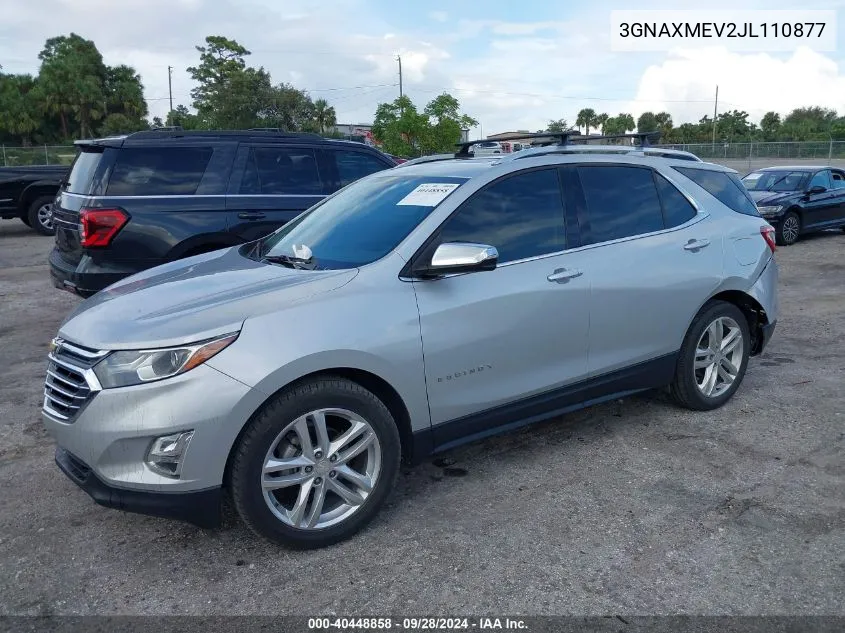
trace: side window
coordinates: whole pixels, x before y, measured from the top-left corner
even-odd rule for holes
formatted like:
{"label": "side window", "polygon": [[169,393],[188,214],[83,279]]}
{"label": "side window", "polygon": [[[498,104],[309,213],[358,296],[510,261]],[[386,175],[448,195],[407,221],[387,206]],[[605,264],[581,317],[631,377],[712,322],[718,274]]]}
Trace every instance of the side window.
{"label": "side window", "polygon": [[683,194],[671,183],[660,174],[655,172],[654,174],[659,196],[662,204],[665,229],[681,225],[690,220],[696,215],[696,210]]}
{"label": "side window", "polygon": [[336,150],[331,152],[334,156],[341,188],[359,179],[376,172],[389,168],[389,166],[374,156],[364,152],[360,152],[340,150]]}
{"label": "side window", "polygon": [[213,153],[213,148],[200,147],[133,148],[119,149],[105,195],[118,196],[159,195],[195,195]]}
{"label": "side window", "polygon": [[243,194],[251,194],[282,195],[286,194],[301,195],[323,195],[323,187],[318,168],[314,150],[309,148],[275,147],[253,147],[247,161],[239,192]]}
{"label": "side window", "polygon": [[738,213],[759,217],[757,208],[741,181],[732,173],[685,167],[675,167],[673,168],[691,180],[726,206]]}
{"label": "side window", "polygon": [[830,189],[832,188],[830,180],[830,173],[827,169],[816,173],[809,184],[807,189],[810,189],[815,186],[822,186],[826,189]]}
{"label": "side window", "polygon": [[832,183],[833,189],[840,189],[845,188],[845,176],[842,172],[838,172],[834,171],[832,174]]}
{"label": "side window", "polygon": [[587,209],[589,229],[584,244],[597,243],[661,230],[665,227],[660,203],[651,170],[646,168],[622,166],[597,166],[579,166],[578,173],[583,189]]}
{"label": "side window", "polygon": [[502,263],[565,250],[564,212],[558,175],[554,168],[520,173],[494,183],[476,194],[461,206],[457,212],[443,226],[440,233],[440,242],[473,242],[495,246],[499,253],[499,259]]}

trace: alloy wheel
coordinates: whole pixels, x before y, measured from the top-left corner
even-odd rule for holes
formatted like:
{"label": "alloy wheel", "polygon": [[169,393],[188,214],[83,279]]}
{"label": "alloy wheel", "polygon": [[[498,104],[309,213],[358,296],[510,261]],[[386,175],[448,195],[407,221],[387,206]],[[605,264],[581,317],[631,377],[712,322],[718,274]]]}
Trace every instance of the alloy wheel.
{"label": "alloy wheel", "polygon": [[732,386],[738,375],[743,361],[744,345],[742,331],[738,323],[730,317],[724,316],[716,319],[704,330],[696,346],[694,365],[695,381],[700,391],[705,397],[714,398],[720,396]]}
{"label": "alloy wheel", "polygon": [[273,441],[265,457],[260,482],[265,502],[273,514],[285,524],[303,530],[322,529],[346,520],[360,509],[374,488],[381,472],[381,447],[377,436],[371,425],[358,414],[342,408],[323,408],[302,415],[286,426]]}
{"label": "alloy wheel", "polygon": [[800,224],[798,218],[793,215],[791,215],[783,221],[782,231],[785,242],[789,244],[793,243],[798,239],[800,230]]}
{"label": "alloy wheel", "polygon": [[40,225],[46,229],[52,231],[54,227],[53,220],[53,203],[48,203],[39,207],[37,211],[37,220]]}

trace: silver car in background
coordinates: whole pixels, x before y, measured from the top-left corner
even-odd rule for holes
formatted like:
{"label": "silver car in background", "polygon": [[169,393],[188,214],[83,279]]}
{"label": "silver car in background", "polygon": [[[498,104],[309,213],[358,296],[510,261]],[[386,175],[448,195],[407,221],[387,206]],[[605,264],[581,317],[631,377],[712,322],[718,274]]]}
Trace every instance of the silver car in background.
{"label": "silver car in background", "polygon": [[732,170],[682,157],[637,155],[620,151],[574,153],[542,147],[499,158],[434,160],[374,174],[337,192],[266,238],[249,244],[173,262],[123,280],[80,304],[62,325],[51,347],[42,418],[56,441],[58,466],[102,506],[188,520],[205,528],[219,524],[221,495],[226,491],[246,524],[269,540],[295,547],[323,546],[351,536],[374,516],[392,489],[402,459],[413,462],[466,442],[627,394],[668,385],[680,406],[703,411],[721,407],[739,388],[752,356],[760,353],[773,333],[778,313],[774,236]]}

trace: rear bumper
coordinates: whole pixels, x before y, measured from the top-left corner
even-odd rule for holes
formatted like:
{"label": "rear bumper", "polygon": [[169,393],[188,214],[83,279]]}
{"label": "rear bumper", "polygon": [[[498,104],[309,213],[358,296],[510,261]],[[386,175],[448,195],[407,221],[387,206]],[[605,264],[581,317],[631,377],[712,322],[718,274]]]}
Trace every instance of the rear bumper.
{"label": "rear bumper", "polygon": [[186,521],[202,528],[210,528],[219,527],[221,523],[221,511],[222,489],[218,487],[196,492],[180,492],[156,493],[118,488],[105,483],[83,462],[62,448],[56,447],[55,462],[64,474],[92,497],[95,502],[103,506],[124,511]]}
{"label": "rear bumper", "polygon": [[66,262],[54,247],[49,256],[49,260],[51,279],[54,286],[60,289],[70,291],[83,297],[88,297],[119,281],[124,278],[140,271],[137,267],[115,265],[103,266],[95,263],[91,257],[83,255],[79,263],[75,266]]}

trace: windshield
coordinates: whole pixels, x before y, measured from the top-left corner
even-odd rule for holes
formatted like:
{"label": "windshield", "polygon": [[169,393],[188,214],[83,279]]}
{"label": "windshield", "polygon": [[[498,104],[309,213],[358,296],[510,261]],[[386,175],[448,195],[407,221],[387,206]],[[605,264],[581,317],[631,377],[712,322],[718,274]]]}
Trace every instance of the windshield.
{"label": "windshield", "polygon": [[779,170],[773,170],[775,171],[753,172],[743,178],[743,183],[749,191],[759,191],[788,192],[800,190],[802,181],[808,176],[809,172],[803,171]]}
{"label": "windshield", "polygon": [[357,181],[299,216],[276,232],[263,239],[257,250],[262,258],[302,258],[305,252],[309,258],[310,268],[329,269],[342,269],[362,266],[382,258],[399,244],[431,211],[464,182],[466,178],[431,176],[423,177],[384,173]]}

